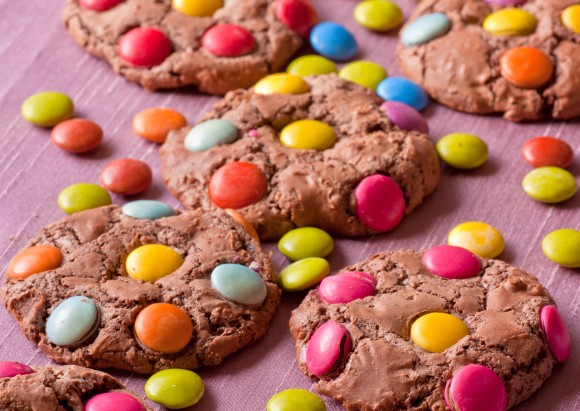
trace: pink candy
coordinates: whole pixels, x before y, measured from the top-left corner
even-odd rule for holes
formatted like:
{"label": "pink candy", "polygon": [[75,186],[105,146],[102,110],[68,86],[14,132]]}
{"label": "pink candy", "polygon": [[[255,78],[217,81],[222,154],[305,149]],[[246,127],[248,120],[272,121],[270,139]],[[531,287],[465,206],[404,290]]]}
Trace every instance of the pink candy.
{"label": "pink candy", "polygon": [[387,231],[395,227],[402,219],[404,215],[406,206],[404,196],[402,190],[394,180],[389,177],[379,174],[375,174],[362,180],[356,188],[355,193],[357,203],[356,206],[356,214],[359,219],[364,225],[373,230],[380,232]]}
{"label": "pink candy", "polygon": [[255,47],[256,42],[251,32],[241,26],[230,24],[219,24],[206,31],[202,38],[202,46],[208,51],[214,55],[222,57],[235,57],[244,55],[252,51]]}
{"label": "pink candy", "polygon": [[473,277],[479,274],[481,270],[481,263],[478,257],[469,251],[460,247],[448,245],[440,245],[427,250],[423,256],[422,260],[425,267],[434,274],[449,279],[463,279]]}
{"label": "pink candy", "polygon": [[345,272],[324,278],[320,284],[318,291],[322,300],[329,304],[346,303],[375,294],[376,279],[371,275],[364,272]]}
{"label": "pink candy", "polygon": [[397,101],[386,101],[381,106],[381,108],[392,122],[394,124],[402,129],[410,131],[417,131],[425,134],[429,134],[429,128],[427,122],[419,112],[412,107]]}
{"label": "pink candy", "polygon": [[525,4],[528,0],[486,0],[487,3],[492,6],[495,6],[503,8],[520,6]]}
{"label": "pink candy", "polygon": [[320,377],[336,370],[345,362],[352,346],[350,335],[345,328],[334,320],[329,320],[318,328],[311,337],[306,350],[306,365],[309,371],[313,374]]}
{"label": "pink candy", "polygon": [[125,0],[80,0],[79,2],[80,6],[88,10],[96,11],[100,12],[108,10],[115,6],[124,1]]}
{"label": "pink candy", "polygon": [[134,411],[144,411],[145,409],[143,405],[135,398],[128,394],[121,392],[109,392],[107,393],[99,394],[91,398],[85,405],[84,411],[107,411],[111,410]]}
{"label": "pink candy", "polygon": [[560,362],[565,362],[569,356],[571,348],[571,343],[569,330],[563,318],[556,307],[552,305],[546,305],[540,311],[540,320],[542,329],[547,339],[551,349],[551,351],[556,360]]}
{"label": "pink candy", "polygon": [[502,411],[506,410],[507,404],[507,395],[503,381],[498,375],[489,368],[479,365],[472,364],[463,367],[453,375],[452,379],[447,382],[444,396],[449,409],[460,411]]}
{"label": "pink candy", "polygon": [[317,15],[315,10],[308,0],[277,0],[276,2],[275,9],[276,15],[281,22],[291,29],[295,31],[303,37],[307,38],[312,28],[317,23]]}
{"label": "pink candy", "polygon": [[173,49],[172,43],[164,33],[154,28],[148,27],[140,27],[131,30],[123,35],[120,39],[118,44],[117,51],[122,60],[135,66],[144,67],[152,67],[160,64],[172,53]]}
{"label": "pink candy", "polygon": [[5,361],[7,362],[0,362],[0,378],[6,378],[13,377],[19,375],[29,374],[34,372],[34,370],[26,365],[16,362]]}

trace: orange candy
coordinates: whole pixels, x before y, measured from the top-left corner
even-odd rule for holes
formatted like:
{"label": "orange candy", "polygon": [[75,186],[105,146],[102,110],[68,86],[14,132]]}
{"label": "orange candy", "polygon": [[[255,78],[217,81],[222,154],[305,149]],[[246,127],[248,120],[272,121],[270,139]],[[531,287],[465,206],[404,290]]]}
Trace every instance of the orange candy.
{"label": "orange candy", "polygon": [[158,143],[164,143],[169,132],[183,127],[188,123],[183,115],[176,111],[168,108],[157,107],[144,110],[137,114],[133,119],[132,127],[134,132],[139,136],[145,139]]}
{"label": "orange candy", "polygon": [[500,70],[503,77],[510,82],[522,88],[539,88],[550,80],[553,74],[554,67],[552,62],[546,54],[537,48],[531,47],[517,47],[509,50],[501,57],[500,64]]}
{"label": "orange candy", "polygon": [[139,313],[135,321],[134,330],[136,336],[142,345],[152,350],[164,353],[175,353],[185,348],[191,339],[193,334],[193,324],[188,314],[180,308],[172,304],[164,303],[156,303],[148,306]]}
{"label": "orange candy", "polygon": [[226,208],[239,209],[255,203],[263,198],[267,190],[267,181],[265,176],[261,170],[254,164],[247,162],[233,162],[224,165],[213,174],[210,180],[209,189],[209,194],[211,199],[215,205],[221,208]]}
{"label": "orange candy", "polygon": [[258,234],[252,224],[240,213],[233,209],[225,209],[224,211],[235,221],[245,229],[253,238],[256,242],[260,243],[260,240]]}
{"label": "orange candy", "polygon": [[8,266],[7,274],[11,279],[22,280],[32,275],[57,268],[61,265],[63,257],[62,253],[58,248],[48,245],[33,246],[23,250],[13,257]]}

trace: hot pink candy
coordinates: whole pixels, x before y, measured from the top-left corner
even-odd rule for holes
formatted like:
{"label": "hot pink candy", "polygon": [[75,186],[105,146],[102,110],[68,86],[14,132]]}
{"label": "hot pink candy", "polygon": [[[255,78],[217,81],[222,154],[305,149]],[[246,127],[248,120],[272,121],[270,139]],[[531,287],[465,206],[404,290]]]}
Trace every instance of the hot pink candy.
{"label": "hot pink candy", "polygon": [[320,377],[340,367],[347,358],[352,346],[350,335],[345,328],[334,320],[329,320],[318,328],[311,337],[306,350],[306,365],[308,370],[313,374]]}
{"label": "hot pink candy", "polygon": [[255,48],[255,40],[251,32],[241,26],[230,24],[219,24],[206,31],[202,38],[202,46],[208,51],[214,55],[222,57],[236,57],[241,56],[250,52]]}
{"label": "hot pink candy", "polygon": [[154,28],[148,27],[140,27],[131,30],[123,35],[119,41],[117,51],[122,60],[135,66],[144,67],[152,67],[160,64],[172,53],[173,49],[172,43],[164,33]]}
{"label": "hot pink candy", "polygon": [[569,330],[566,323],[557,308],[552,305],[546,305],[540,311],[540,320],[542,329],[547,339],[554,357],[558,362],[565,362],[569,356],[571,348],[571,343]]}
{"label": "hot pink candy", "polygon": [[108,10],[119,4],[125,0],[80,0],[79,2],[80,6],[88,10],[96,11],[100,12]]}
{"label": "hot pink candy", "polygon": [[449,279],[463,279],[473,277],[479,274],[481,270],[481,263],[478,257],[469,251],[460,247],[448,245],[439,245],[431,248],[424,254],[422,260],[425,267],[434,274]]}
{"label": "hot pink candy", "polygon": [[507,395],[503,381],[495,372],[488,368],[480,365],[471,364],[463,367],[453,375],[452,379],[447,382],[444,396],[449,409],[460,411],[505,411],[507,406]]}
{"label": "hot pink candy", "polygon": [[324,278],[320,284],[318,291],[322,300],[330,304],[346,303],[375,294],[376,279],[371,275],[364,272],[345,272]]}
{"label": "hot pink candy", "polygon": [[356,214],[358,218],[364,225],[373,230],[380,232],[388,231],[398,225],[404,216],[406,206],[404,196],[401,189],[395,181],[389,177],[379,174],[375,174],[362,180],[356,188],[355,192],[356,202]]}
{"label": "hot pink candy", "polygon": [[91,398],[85,405],[85,411],[108,411],[112,410],[127,411],[144,411],[145,409],[141,403],[135,398],[128,394],[121,392],[110,392],[99,394]]}
{"label": "hot pink candy", "polygon": [[34,373],[34,370],[26,365],[21,363],[15,362],[5,361],[7,362],[0,362],[0,378],[6,378],[13,377],[19,375]]}
{"label": "hot pink candy", "polygon": [[381,108],[392,122],[394,124],[402,129],[410,131],[417,131],[428,135],[429,131],[428,123],[420,113],[412,107],[397,101],[386,101],[381,106]]}

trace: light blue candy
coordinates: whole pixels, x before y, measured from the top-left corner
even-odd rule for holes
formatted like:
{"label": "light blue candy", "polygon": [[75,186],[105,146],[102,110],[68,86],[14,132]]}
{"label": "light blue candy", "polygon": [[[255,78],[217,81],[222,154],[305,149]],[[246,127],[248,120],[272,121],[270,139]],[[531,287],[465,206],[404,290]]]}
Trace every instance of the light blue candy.
{"label": "light blue candy", "polygon": [[423,44],[441,36],[447,33],[451,27],[451,22],[445,14],[441,13],[434,13],[421,16],[404,29],[401,35],[401,42],[406,47]]}
{"label": "light blue candy", "polygon": [[267,293],[266,285],[261,277],[254,271],[243,265],[237,264],[221,264],[214,269],[211,275],[211,284],[214,289],[227,298],[243,304],[253,305],[262,303],[266,297]]}
{"label": "light blue candy", "polygon": [[231,143],[237,139],[238,131],[235,125],[231,121],[220,119],[214,119],[203,122],[197,125],[190,130],[186,136],[184,144],[186,149],[190,151],[202,151],[207,150],[217,145]]}
{"label": "light blue candy", "polygon": [[159,218],[171,216],[176,214],[174,209],[165,203],[153,200],[137,200],[126,204],[121,208],[124,215],[138,219],[145,219],[154,220]]}
{"label": "light blue candy", "polygon": [[94,328],[99,316],[97,308],[95,304],[90,298],[82,296],[74,296],[64,300],[55,308],[46,321],[46,334],[50,342],[56,345],[63,346],[68,346],[79,342],[86,338]]}
{"label": "light blue candy", "polygon": [[382,81],[378,86],[376,92],[382,98],[387,101],[396,101],[412,107],[416,110],[419,111],[425,108],[429,101],[428,95],[426,93],[419,85],[403,77],[391,77]]}
{"label": "light blue candy", "polygon": [[346,28],[336,23],[330,22],[322,22],[315,26],[310,33],[310,44],[317,53],[330,59],[340,61],[347,60],[354,56],[358,50],[358,46],[355,38]]}

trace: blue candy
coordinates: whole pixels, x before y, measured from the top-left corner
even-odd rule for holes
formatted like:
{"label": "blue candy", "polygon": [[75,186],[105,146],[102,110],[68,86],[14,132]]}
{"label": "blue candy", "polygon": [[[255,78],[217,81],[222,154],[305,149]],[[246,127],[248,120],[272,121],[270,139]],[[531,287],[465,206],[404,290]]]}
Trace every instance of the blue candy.
{"label": "blue candy", "polygon": [[449,19],[445,14],[439,13],[433,13],[431,14],[423,15],[406,27],[401,34],[401,42],[406,47],[423,44],[441,36],[447,33],[451,27],[451,23]]}
{"label": "blue candy", "polygon": [[95,304],[90,298],[82,296],[73,296],[62,301],[53,311],[49,316],[46,322],[46,334],[50,342],[56,345],[63,346],[73,345],[82,341],[90,335],[94,330],[99,318],[99,314],[98,309]]}
{"label": "blue candy", "polygon": [[395,101],[406,104],[418,111],[422,110],[427,106],[429,99],[425,91],[417,84],[403,77],[391,77],[382,81],[378,86],[376,92],[382,98],[387,101]]}
{"label": "blue candy", "polygon": [[227,298],[242,304],[246,304],[250,305],[257,304],[261,304],[267,296],[267,289],[263,279],[254,271],[243,265],[237,264],[222,264],[214,268],[211,277],[211,284],[214,289]]}
{"label": "blue candy", "polygon": [[358,50],[358,45],[353,35],[344,27],[336,23],[330,22],[322,22],[315,26],[310,33],[310,43],[314,50],[321,55],[334,60],[340,61],[347,60],[354,56]]}
{"label": "blue candy", "polygon": [[174,209],[165,203],[153,200],[138,200],[125,204],[122,208],[123,214],[138,219],[145,219],[154,220],[159,218],[171,216],[176,214]]}
{"label": "blue candy", "polygon": [[217,145],[231,143],[237,139],[238,133],[237,127],[231,121],[220,119],[213,119],[201,123],[197,125],[188,132],[184,142],[185,148],[190,151],[205,151]]}

